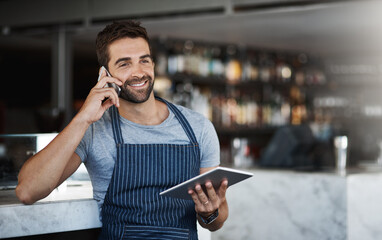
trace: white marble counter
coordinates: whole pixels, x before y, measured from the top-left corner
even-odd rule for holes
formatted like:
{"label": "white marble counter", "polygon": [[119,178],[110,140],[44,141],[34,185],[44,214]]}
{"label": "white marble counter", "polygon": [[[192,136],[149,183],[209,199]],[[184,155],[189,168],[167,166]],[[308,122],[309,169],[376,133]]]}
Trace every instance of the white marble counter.
{"label": "white marble counter", "polygon": [[[212,240],[249,240],[253,239],[266,240],[290,239],[295,240],[318,240],[325,239],[346,240],[363,240],[382,239],[382,190],[382,172],[356,173],[343,176],[332,173],[309,173],[274,170],[249,170],[255,173],[253,177],[228,189],[227,198],[230,209],[229,218],[221,230],[212,233]],[[89,182],[81,185],[72,182],[67,186],[63,186],[44,199],[32,205],[24,205],[18,202],[13,190],[0,191],[0,238],[12,237],[97,228],[101,226],[96,202],[92,198],[92,189]],[[211,235],[207,230],[199,228],[200,239],[210,239]]]}
{"label": "white marble counter", "polygon": [[320,240],[324,239],[343,240],[363,240],[382,239],[382,186],[382,172],[374,172],[358,174],[356,173],[343,176],[332,173],[307,173],[288,171],[252,170],[254,175],[251,179],[227,189],[227,199],[230,209],[230,215],[222,229],[212,234],[212,240],[248,240],[252,239],[269,240],[289,239],[294,240]]}
{"label": "white marble counter", "polygon": [[[65,183],[55,190],[47,197],[39,201],[32,205],[24,205],[19,202],[15,194],[14,190],[8,190],[0,191],[0,239],[5,238],[35,235],[97,228],[101,227],[101,223],[99,220],[99,213],[96,201],[92,199],[93,196],[90,182],[79,181],[73,182]],[[198,225],[198,235],[200,240],[211,240],[211,233]]]}
{"label": "white marble counter", "polygon": [[92,190],[90,182],[84,182],[80,185],[68,186],[63,185],[56,189],[47,197],[39,201],[32,205],[24,205],[19,202],[13,190],[0,191],[0,238],[16,237],[49,233],[61,232],[97,228],[101,226],[99,219],[98,209],[96,201],[92,199]]}
{"label": "white marble counter", "polygon": [[348,240],[369,240],[382,239],[382,173],[378,174],[364,174],[352,175],[348,177],[347,186],[347,194],[348,200],[347,204],[349,209],[347,221],[348,229]]}

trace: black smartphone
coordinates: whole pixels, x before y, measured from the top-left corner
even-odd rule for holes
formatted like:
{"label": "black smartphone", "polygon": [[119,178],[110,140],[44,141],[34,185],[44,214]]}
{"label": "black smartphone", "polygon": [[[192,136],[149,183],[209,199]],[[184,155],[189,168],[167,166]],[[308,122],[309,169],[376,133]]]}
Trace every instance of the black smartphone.
{"label": "black smartphone", "polygon": [[[121,91],[120,87],[114,83],[106,83],[108,84],[103,87],[110,87],[114,88],[118,95],[118,96],[120,95],[120,91]],[[98,79],[99,82],[101,75],[104,72],[102,71],[106,71],[107,76],[112,77],[110,73],[108,71],[103,65],[101,68],[101,69]]]}

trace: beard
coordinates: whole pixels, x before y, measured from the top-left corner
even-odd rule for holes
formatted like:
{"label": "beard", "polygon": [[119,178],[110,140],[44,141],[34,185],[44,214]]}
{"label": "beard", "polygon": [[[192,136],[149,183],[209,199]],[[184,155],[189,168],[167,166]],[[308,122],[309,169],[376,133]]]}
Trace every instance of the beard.
{"label": "beard", "polygon": [[[154,83],[153,79],[150,76],[146,75],[141,78],[136,78],[128,79],[121,88],[120,96],[119,97],[129,102],[136,103],[142,103],[147,101],[150,96],[150,95],[153,90]],[[148,86],[146,88],[138,90],[130,90],[128,86],[135,83],[140,83],[145,81],[147,81]]]}

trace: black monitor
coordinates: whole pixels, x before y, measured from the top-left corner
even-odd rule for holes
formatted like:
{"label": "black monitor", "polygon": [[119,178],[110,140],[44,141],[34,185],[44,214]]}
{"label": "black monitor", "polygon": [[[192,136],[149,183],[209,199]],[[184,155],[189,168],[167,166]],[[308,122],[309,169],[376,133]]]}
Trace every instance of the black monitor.
{"label": "black monitor", "polygon": [[274,135],[265,149],[260,159],[260,165],[264,167],[292,168],[294,168],[314,165],[313,158],[309,156],[314,146],[315,139],[311,130],[308,125],[299,125],[297,126],[288,126],[279,128]]}

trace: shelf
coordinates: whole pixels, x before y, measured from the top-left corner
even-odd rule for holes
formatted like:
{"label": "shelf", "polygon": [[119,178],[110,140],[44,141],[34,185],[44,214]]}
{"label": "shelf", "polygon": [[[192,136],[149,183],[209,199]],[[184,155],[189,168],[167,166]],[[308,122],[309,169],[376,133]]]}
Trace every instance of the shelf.
{"label": "shelf", "polygon": [[254,88],[260,88],[268,86],[277,89],[288,89],[292,87],[297,87],[305,89],[327,89],[328,85],[326,84],[310,84],[298,85],[292,82],[280,82],[275,79],[266,82],[259,80],[247,80],[236,82],[229,82],[225,77],[221,76],[200,76],[192,74],[180,73],[169,75],[169,77],[173,82],[178,83],[189,83],[197,85],[219,87],[226,88],[233,87],[241,89]]}
{"label": "shelf", "polygon": [[216,130],[219,136],[223,136],[230,137],[234,136],[235,137],[248,137],[259,136],[272,135],[277,129],[281,127],[282,126],[269,126],[257,127],[241,126],[229,127],[225,127],[215,126]]}
{"label": "shelf", "polygon": [[223,87],[227,85],[226,79],[224,77],[216,76],[210,76],[206,77],[189,74],[177,73],[175,74],[169,75],[169,78],[173,80],[176,83],[185,83],[189,82],[193,84],[200,85],[215,86],[219,86]]}

